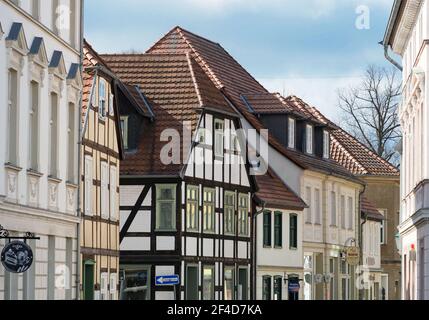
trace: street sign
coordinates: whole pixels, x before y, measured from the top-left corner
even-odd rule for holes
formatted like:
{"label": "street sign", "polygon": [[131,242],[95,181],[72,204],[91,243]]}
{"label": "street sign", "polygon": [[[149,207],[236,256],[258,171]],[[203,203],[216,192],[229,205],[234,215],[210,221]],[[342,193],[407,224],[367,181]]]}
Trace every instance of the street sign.
{"label": "street sign", "polygon": [[12,241],[6,245],[2,251],[1,256],[1,261],[6,270],[12,273],[23,273],[27,271],[31,266],[33,262],[33,253],[31,247],[24,242],[20,241]]}
{"label": "street sign", "polygon": [[175,286],[180,284],[180,276],[176,275],[169,275],[165,276],[157,276],[156,279],[156,283],[155,281],[156,286]]}

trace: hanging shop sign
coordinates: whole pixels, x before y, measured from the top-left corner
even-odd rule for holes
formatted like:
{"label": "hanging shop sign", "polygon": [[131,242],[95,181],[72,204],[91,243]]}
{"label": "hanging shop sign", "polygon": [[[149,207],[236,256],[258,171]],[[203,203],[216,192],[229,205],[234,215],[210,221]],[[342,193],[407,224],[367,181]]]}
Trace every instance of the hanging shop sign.
{"label": "hanging shop sign", "polygon": [[346,260],[348,264],[352,266],[356,266],[359,265],[360,259],[360,251],[358,247],[354,246],[352,247],[348,247],[346,251]]}
{"label": "hanging shop sign", "polygon": [[22,241],[12,241],[5,246],[1,254],[1,261],[6,270],[12,273],[23,273],[27,271],[31,266],[33,262],[33,253],[31,247]]}
{"label": "hanging shop sign", "polygon": [[1,253],[1,262],[4,267],[8,272],[15,273],[24,273],[30,268],[33,263],[33,252],[30,246],[25,242],[30,239],[39,240],[41,238],[36,237],[31,233],[28,232],[24,237],[13,237],[9,236],[9,231],[4,229],[0,224],[0,239],[5,239],[8,241],[3,249]]}

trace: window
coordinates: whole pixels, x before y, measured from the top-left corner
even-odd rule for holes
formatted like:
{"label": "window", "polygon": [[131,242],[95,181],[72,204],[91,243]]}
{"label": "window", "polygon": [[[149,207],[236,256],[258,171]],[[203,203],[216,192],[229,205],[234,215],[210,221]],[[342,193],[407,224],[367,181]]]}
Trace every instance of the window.
{"label": "window", "polygon": [[239,140],[237,134],[238,133],[234,130],[231,130],[230,132],[231,138],[230,147],[231,151],[239,151]]}
{"label": "window", "polygon": [[330,136],[328,131],[324,131],[323,134],[324,138],[323,139],[323,156],[325,159],[329,159],[330,157]]}
{"label": "window", "polygon": [[143,267],[129,270],[125,270],[123,274],[124,279],[122,284],[123,288],[123,300],[150,300],[151,292],[151,286],[150,282],[151,276],[150,271],[150,267]]}
{"label": "window", "polygon": [[117,202],[118,194],[117,189],[118,183],[117,178],[118,180],[117,173],[117,167],[111,165],[110,170],[110,210],[111,220],[116,222],[119,218],[118,211],[118,206]]}
{"label": "window", "polygon": [[104,272],[102,274],[101,272],[100,282],[100,286],[101,300],[109,300],[107,299],[108,295],[108,273]]}
{"label": "window", "polygon": [[92,157],[88,156],[85,156],[85,173],[84,171],[85,177],[84,176],[85,184],[84,199],[85,203],[85,215],[89,216],[93,216],[92,207],[93,177]]}
{"label": "window", "polygon": [[320,200],[321,194],[319,189],[315,189],[314,209],[315,217],[315,224],[317,225],[321,225],[321,209]]}
{"label": "window", "polygon": [[107,110],[106,101],[106,81],[103,79],[99,79],[99,117],[104,118],[106,117]]}
{"label": "window", "polygon": [[120,119],[120,126],[123,142],[125,151],[126,149],[127,151],[129,147],[128,144],[128,116],[121,116]]}
{"label": "window", "polygon": [[77,32],[76,27],[76,13],[78,9],[77,9],[76,5],[77,1],[75,0],[70,0],[70,12],[69,10],[70,16],[70,43],[72,47],[76,47],[76,36]]}
{"label": "window", "polygon": [[[380,226],[380,244],[382,245],[386,244],[386,225],[385,220],[382,220]],[[386,211],[384,210],[379,210],[381,214],[385,217],[386,217]]]}
{"label": "window", "polygon": [[68,137],[68,168],[67,166],[68,174],[68,181],[73,183],[76,182],[75,174],[76,170],[76,159],[75,161],[76,153],[76,149],[77,145],[76,138],[76,109],[74,104],[70,102],[68,113],[68,133],[67,131]]}
{"label": "window", "polygon": [[218,157],[223,157],[224,155],[224,123],[222,120],[216,119],[215,122],[215,143],[214,147],[215,151],[215,156]]}
{"label": "window", "polygon": [[206,232],[214,232],[215,230],[215,190],[213,189],[204,189],[203,202],[203,219],[204,221],[203,226],[203,230]]}
{"label": "window", "polygon": [[49,173],[50,177],[57,177],[58,175],[57,169],[58,163],[58,95],[55,93],[51,93],[50,110],[50,150]]}
{"label": "window", "polygon": [[308,154],[312,154],[313,152],[313,126],[309,125],[307,125],[306,130],[306,151]]}
{"label": "window", "polygon": [[264,276],[263,279],[263,295],[262,299],[266,301],[271,301],[271,293],[272,289],[271,285],[272,279],[270,276]]}
{"label": "window", "polygon": [[18,108],[18,74],[16,70],[10,68],[8,76],[8,140],[8,162],[12,164],[18,165]]}
{"label": "window", "polygon": [[333,190],[331,193],[331,213],[331,226],[335,226],[337,225],[337,221],[336,204],[336,194]]}
{"label": "window", "polygon": [[291,148],[295,148],[295,132],[296,124],[295,119],[291,118],[289,118],[288,125],[288,147]]}
{"label": "window", "polygon": [[274,277],[274,300],[279,301],[283,300],[282,299],[282,293],[283,281],[283,277],[279,276],[275,276],[277,277]]}
{"label": "window", "polygon": [[40,0],[32,0],[31,14],[35,20],[40,20]]}
{"label": "window", "polygon": [[341,221],[341,227],[342,229],[346,229],[346,214],[345,201],[345,197],[343,194],[340,199]]}
{"label": "window", "polygon": [[353,220],[354,220],[354,216],[353,212],[354,212],[353,202],[353,198],[351,197],[349,197],[348,200],[348,226],[349,230],[352,230],[354,225]]}
{"label": "window", "polygon": [[225,268],[224,279],[224,300],[225,300],[229,301],[234,300],[234,281],[235,276],[234,278],[235,271],[233,267],[228,267],[230,268]]}
{"label": "window", "polygon": [[194,301],[199,300],[199,277],[198,266],[194,266],[188,265],[186,269],[186,283],[185,281],[186,289],[186,300],[189,300]]}
{"label": "window", "polygon": [[39,147],[38,149],[39,143],[39,84],[33,80],[30,85],[31,89],[30,104],[30,109],[29,132],[30,134],[29,139],[30,143],[28,144],[29,150],[29,167],[34,170],[38,172],[38,153]]}
{"label": "window", "polygon": [[310,208],[306,208],[306,222],[307,224],[311,224],[312,222],[312,207],[313,209],[312,202],[312,191],[310,187],[306,187],[306,202],[309,207]]}
{"label": "window", "polygon": [[298,247],[298,219],[297,215],[293,214],[291,215],[290,216],[290,248],[293,249],[297,249]]}
{"label": "window", "polygon": [[59,29],[58,27],[59,21],[58,21],[60,17],[59,16],[59,0],[52,0],[52,31],[57,35],[59,35]]}
{"label": "window", "polygon": [[115,273],[111,273],[110,276],[110,296],[111,300],[117,300],[117,283],[118,285],[117,278],[117,274]]}
{"label": "window", "polygon": [[157,199],[156,210],[156,229],[163,231],[171,231],[176,229],[176,185],[157,185],[156,188]]}
{"label": "window", "polygon": [[114,114],[114,96],[111,92],[111,94],[109,94],[109,113],[112,117]]}
{"label": "window", "polygon": [[101,196],[100,200],[101,204],[101,217],[104,219],[109,219],[109,213],[108,198],[109,200],[108,193],[108,166],[107,162],[103,161],[101,163]]}
{"label": "window", "polygon": [[242,301],[248,299],[249,286],[248,285],[248,269],[246,268],[239,268],[238,271],[238,283],[237,290],[238,300]]}
{"label": "window", "polygon": [[272,241],[271,237],[272,229],[272,216],[271,212],[265,212],[263,216],[263,243],[264,247],[272,247]]}
{"label": "window", "polygon": [[235,231],[235,193],[233,192],[225,192],[224,209],[224,233],[227,234],[234,235]]}
{"label": "window", "polygon": [[203,272],[203,300],[214,300],[214,267],[210,266],[211,267],[204,267]]}
{"label": "window", "polygon": [[199,216],[198,204],[199,200],[199,188],[195,186],[188,186],[187,189],[187,196],[186,219],[186,226],[188,231],[198,231],[199,229],[199,222],[198,224]]}
{"label": "window", "polygon": [[275,212],[274,215],[274,244],[276,248],[282,248],[283,246],[283,238],[282,236],[283,228],[282,224],[283,216],[282,212]]}
{"label": "window", "polygon": [[249,224],[249,199],[248,195],[244,194],[240,194],[239,197],[238,220],[239,235],[244,236],[248,236],[249,234],[248,226]]}

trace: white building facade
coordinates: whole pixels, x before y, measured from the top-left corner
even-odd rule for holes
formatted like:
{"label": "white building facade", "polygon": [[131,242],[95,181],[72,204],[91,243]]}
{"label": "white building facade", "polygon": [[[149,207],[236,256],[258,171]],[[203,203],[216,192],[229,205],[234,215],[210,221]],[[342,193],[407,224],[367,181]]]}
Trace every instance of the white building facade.
{"label": "white building facade", "polygon": [[[0,265],[0,300],[30,300],[77,299],[77,263],[79,218],[77,214],[78,204],[78,146],[81,82],[80,67],[81,20],[82,0],[10,1],[1,0],[0,5],[0,92],[0,224],[9,231],[11,236],[22,236],[29,231],[41,240],[30,240],[34,256],[33,266],[24,274],[11,274]],[[0,251],[4,246],[7,240],[0,240]]]}
{"label": "white building facade", "polygon": [[428,2],[423,0],[401,1],[396,0],[394,5],[385,37],[384,44],[387,50],[389,46],[395,54],[399,54],[402,58],[403,80],[402,103],[399,109],[400,122],[403,132],[401,190],[401,196],[402,200],[399,231],[401,236],[402,272],[402,298],[408,300],[429,299],[429,202],[428,190],[429,166],[428,160],[429,150],[429,115],[427,101],[429,87],[427,82],[429,54],[427,37],[429,29],[428,20]]}

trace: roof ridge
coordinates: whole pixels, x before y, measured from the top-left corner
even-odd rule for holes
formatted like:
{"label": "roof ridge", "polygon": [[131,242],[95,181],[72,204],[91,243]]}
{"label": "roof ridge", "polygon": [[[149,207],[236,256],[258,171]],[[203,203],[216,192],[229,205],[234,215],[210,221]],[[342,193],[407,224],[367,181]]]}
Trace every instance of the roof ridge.
{"label": "roof ridge", "polygon": [[197,82],[193,66],[192,65],[192,58],[189,52],[185,54],[186,55],[190,72],[193,84],[194,84],[194,88],[196,92],[197,97],[201,108],[202,107],[204,106],[199,86]]}

